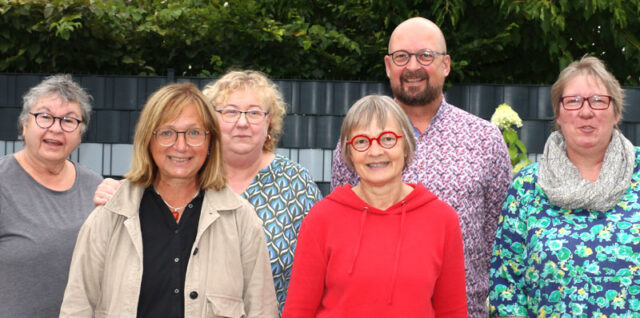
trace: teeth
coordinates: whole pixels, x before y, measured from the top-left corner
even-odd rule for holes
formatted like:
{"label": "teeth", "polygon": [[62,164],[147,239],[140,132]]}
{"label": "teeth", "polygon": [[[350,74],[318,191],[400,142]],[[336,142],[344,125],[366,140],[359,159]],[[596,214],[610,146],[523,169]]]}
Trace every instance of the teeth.
{"label": "teeth", "polygon": [[49,140],[47,139],[45,140],[44,141],[44,142],[52,144],[61,145],[62,143],[58,141],[53,140]]}
{"label": "teeth", "polygon": [[189,158],[182,158],[170,157],[169,156],[170,160],[180,162],[184,162],[189,160]]}
{"label": "teeth", "polygon": [[367,166],[371,167],[372,168],[384,167],[385,166],[389,163],[385,162],[383,163],[376,163],[368,164]]}

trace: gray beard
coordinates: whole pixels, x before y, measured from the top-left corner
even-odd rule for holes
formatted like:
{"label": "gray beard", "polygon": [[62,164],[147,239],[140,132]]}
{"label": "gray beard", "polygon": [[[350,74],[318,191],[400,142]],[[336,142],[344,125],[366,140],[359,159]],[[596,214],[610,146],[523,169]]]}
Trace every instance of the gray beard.
{"label": "gray beard", "polygon": [[421,106],[429,104],[436,100],[442,93],[443,85],[433,86],[428,83],[426,87],[422,90],[417,92],[407,92],[402,82],[401,82],[399,86],[392,86],[392,91],[396,99],[403,104],[409,106]]}

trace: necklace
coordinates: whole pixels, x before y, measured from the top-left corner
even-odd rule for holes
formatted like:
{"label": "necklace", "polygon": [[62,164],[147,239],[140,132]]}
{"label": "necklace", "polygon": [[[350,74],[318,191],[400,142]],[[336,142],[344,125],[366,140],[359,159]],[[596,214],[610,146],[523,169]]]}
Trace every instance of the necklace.
{"label": "necklace", "polygon": [[170,204],[160,195],[158,191],[154,188],[154,190],[156,193],[167,206],[177,222],[181,214],[178,211],[183,209],[187,207],[192,200],[198,195],[200,191],[196,191],[196,192],[188,203],[181,207],[175,207]]}

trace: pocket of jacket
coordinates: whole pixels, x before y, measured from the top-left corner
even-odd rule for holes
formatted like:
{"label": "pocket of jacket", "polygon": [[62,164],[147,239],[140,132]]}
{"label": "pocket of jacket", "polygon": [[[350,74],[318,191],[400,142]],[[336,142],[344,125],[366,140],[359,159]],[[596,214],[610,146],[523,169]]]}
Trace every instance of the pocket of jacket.
{"label": "pocket of jacket", "polygon": [[243,299],[231,298],[226,296],[212,295],[207,295],[207,317],[212,317],[216,318],[220,317],[229,318],[240,318],[245,317],[244,304]]}

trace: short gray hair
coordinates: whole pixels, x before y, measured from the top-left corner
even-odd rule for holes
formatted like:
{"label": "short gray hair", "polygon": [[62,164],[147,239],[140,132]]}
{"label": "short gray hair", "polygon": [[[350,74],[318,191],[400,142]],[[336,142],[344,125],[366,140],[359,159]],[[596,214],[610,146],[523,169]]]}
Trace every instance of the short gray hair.
{"label": "short gray hair", "polygon": [[23,107],[18,119],[18,136],[22,136],[22,124],[28,120],[29,114],[40,98],[55,94],[67,102],[74,102],[80,105],[82,119],[81,130],[83,134],[86,130],[90,120],[90,114],[92,109],[91,104],[92,97],[79,84],[72,80],[71,76],[67,74],[59,74],[47,77],[37,85],[31,88],[23,97]]}
{"label": "short gray hair", "polygon": [[405,155],[404,169],[406,168],[414,156],[416,144],[412,126],[407,116],[397,103],[388,96],[376,95],[368,95],[356,101],[347,113],[342,124],[340,139],[342,156],[345,163],[353,170],[353,163],[350,157],[352,149],[347,143],[352,132],[356,128],[364,126],[375,118],[380,126],[384,126],[390,118],[398,123],[402,130]]}

